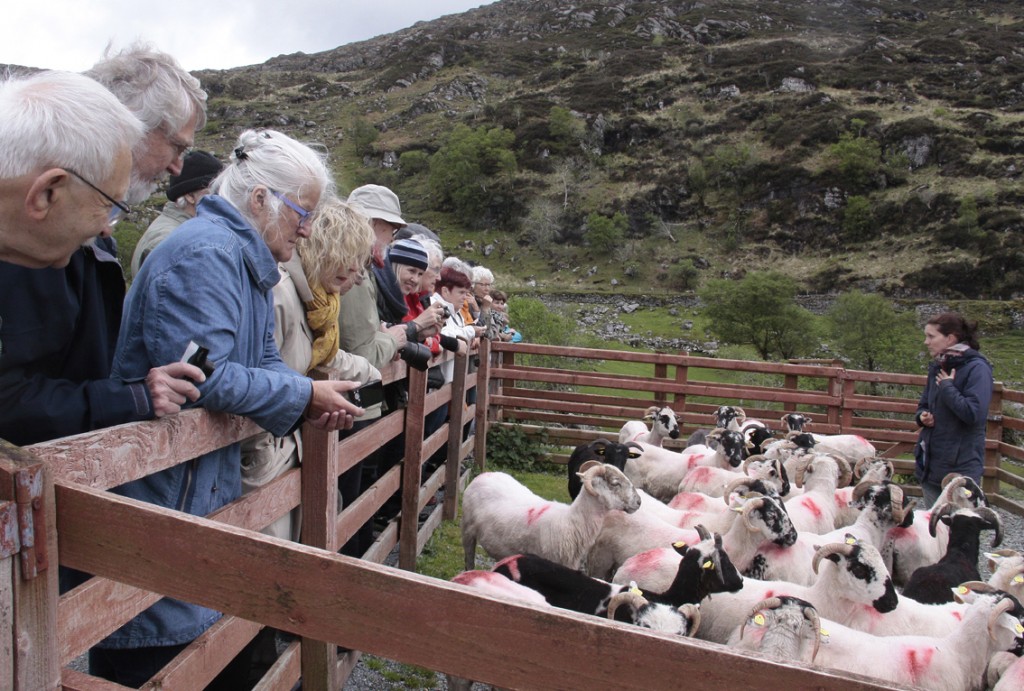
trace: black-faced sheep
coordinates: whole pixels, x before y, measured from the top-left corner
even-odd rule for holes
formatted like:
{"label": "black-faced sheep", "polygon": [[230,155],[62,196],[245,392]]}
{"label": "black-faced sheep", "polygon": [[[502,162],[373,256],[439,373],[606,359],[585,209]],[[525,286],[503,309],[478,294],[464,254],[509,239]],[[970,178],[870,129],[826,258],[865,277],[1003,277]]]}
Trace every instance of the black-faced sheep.
{"label": "black-faced sheep", "polygon": [[518,553],[534,553],[578,570],[601,530],[606,516],[613,512],[634,512],[639,508],[640,498],[630,482],[620,470],[611,465],[592,462],[591,466],[584,466],[580,473],[584,489],[570,505],[540,498],[509,475],[497,471],[480,474],[467,486],[463,499],[462,538],[467,571],[474,568],[477,542],[493,557],[498,559]]}
{"label": "black-faced sheep", "polygon": [[956,509],[948,504],[932,513],[930,527],[933,536],[936,522],[941,521],[951,528],[946,554],[935,564],[921,567],[914,571],[903,590],[903,596],[924,603],[941,603],[953,601],[952,588],[963,582],[981,580],[977,566],[980,548],[980,533],[984,530],[995,530],[992,546],[997,548],[1002,538],[1002,528],[1000,518],[995,511],[987,507],[975,509]]}
{"label": "black-faced sheep", "polygon": [[575,499],[582,487],[582,483],[578,474],[583,464],[589,461],[595,461],[612,465],[620,470],[624,470],[628,459],[637,458],[643,453],[641,447],[634,443],[615,443],[603,438],[599,438],[588,443],[578,445],[572,453],[567,464],[568,482],[568,490],[570,498]]}
{"label": "black-faced sheep", "polygon": [[672,409],[666,406],[652,406],[645,412],[644,419],[651,421],[651,429],[647,428],[645,422],[633,420],[625,423],[619,433],[619,442],[624,444],[628,442],[642,442],[661,447],[665,438],[677,439],[680,433],[676,414]]}

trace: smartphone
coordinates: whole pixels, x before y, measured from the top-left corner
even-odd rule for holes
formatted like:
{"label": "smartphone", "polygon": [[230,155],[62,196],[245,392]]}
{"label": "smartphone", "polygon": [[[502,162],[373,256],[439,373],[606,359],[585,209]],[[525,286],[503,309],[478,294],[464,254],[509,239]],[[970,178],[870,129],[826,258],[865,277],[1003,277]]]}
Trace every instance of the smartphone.
{"label": "smartphone", "polygon": [[349,400],[356,405],[362,407],[367,407],[379,404],[383,402],[383,386],[381,380],[375,380],[366,383],[355,389],[348,391],[346,395]]}

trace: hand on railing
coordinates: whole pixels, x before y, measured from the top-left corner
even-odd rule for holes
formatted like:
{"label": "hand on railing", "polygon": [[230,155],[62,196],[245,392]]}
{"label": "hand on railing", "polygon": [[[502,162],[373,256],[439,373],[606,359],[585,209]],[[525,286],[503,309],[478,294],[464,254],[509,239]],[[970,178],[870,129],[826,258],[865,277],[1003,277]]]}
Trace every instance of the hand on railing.
{"label": "hand on railing", "polygon": [[152,400],[154,416],[158,418],[179,412],[186,400],[195,401],[201,396],[195,384],[206,381],[206,375],[196,366],[182,362],[175,362],[167,365],[151,369],[144,380]]}
{"label": "hand on railing", "polygon": [[344,394],[349,391],[359,386],[359,382],[331,380],[312,381],[312,395],[304,417],[316,427],[328,430],[339,430],[351,428],[356,417],[361,417],[364,413],[364,409],[352,403]]}

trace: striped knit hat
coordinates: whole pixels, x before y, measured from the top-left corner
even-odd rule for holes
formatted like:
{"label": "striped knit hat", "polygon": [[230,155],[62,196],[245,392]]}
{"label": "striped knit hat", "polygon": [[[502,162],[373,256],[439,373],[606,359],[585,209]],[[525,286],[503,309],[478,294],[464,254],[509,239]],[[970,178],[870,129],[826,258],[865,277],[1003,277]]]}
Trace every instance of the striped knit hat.
{"label": "striped knit hat", "polygon": [[428,257],[426,251],[420,243],[412,239],[402,239],[394,242],[390,247],[388,256],[392,264],[398,263],[413,266],[421,269],[425,271],[428,267]]}

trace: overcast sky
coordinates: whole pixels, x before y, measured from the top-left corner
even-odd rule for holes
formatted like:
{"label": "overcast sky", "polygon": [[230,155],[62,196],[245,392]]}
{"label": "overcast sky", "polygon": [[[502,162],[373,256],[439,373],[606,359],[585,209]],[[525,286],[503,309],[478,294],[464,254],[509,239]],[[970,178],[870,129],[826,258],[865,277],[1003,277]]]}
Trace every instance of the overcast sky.
{"label": "overcast sky", "polygon": [[415,23],[489,4],[494,0],[300,0],[251,0],[229,3],[222,0],[180,0],[169,2],[149,2],[137,0],[47,0],[6,2],[0,27],[0,63],[80,71],[90,68],[111,40],[117,48],[141,38],[174,55],[186,69],[225,68],[262,63],[273,56],[298,52],[315,53],[409,27]]}

